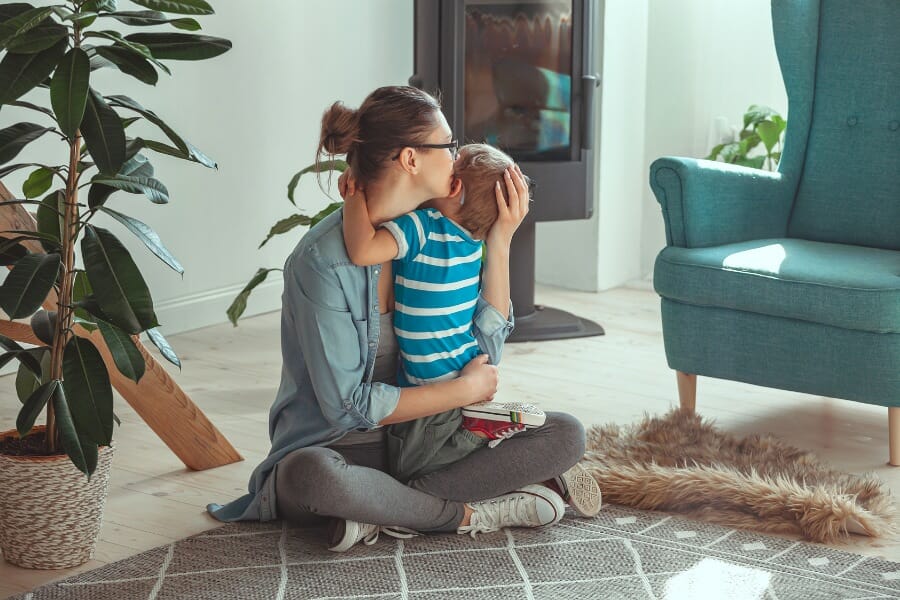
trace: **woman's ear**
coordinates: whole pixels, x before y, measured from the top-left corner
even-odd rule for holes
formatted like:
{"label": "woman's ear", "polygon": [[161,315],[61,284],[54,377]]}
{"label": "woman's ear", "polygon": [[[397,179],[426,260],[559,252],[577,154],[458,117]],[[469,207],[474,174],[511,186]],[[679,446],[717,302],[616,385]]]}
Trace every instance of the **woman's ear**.
{"label": "woman's ear", "polygon": [[461,179],[454,175],[451,184],[450,192],[448,198],[455,198],[460,196],[463,191],[463,185]]}
{"label": "woman's ear", "polygon": [[397,160],[401,167],[410,174],[415,175],[418,173],[417,159],[415,148],[407,147],[402,150],[398,159]]}

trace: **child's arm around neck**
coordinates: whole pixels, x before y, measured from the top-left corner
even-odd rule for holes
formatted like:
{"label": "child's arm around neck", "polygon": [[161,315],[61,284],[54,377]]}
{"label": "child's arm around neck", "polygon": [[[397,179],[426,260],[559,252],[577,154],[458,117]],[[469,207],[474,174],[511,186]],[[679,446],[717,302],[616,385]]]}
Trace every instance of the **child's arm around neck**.
{"label": "child's arm around neck", "polygon": [[346,197],[344,202],[343,229],[345,244],[349,258],[356,266],[370,266],[383,263],[396,258],[399,248],[397,242],[391,233],[384,229],[377,229],[372,225],[367,208],[364,192],[358,191]]}

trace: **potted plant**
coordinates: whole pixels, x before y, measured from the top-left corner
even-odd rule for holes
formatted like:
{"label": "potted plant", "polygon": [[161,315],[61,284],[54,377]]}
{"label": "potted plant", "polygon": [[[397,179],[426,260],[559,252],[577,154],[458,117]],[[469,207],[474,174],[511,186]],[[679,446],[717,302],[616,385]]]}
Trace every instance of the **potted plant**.
{"label": "potted plant", "polygon": [[[22,404],[14,431],[0,432],[0,545],[6,561],[32,568],[66,568],[91,559],[100,527],[112,455],[113,397],[109,374],[98,347],[81,333],[99,331],[118,371],[137,382],[146,368],[134,340],[144,331],[167,359],[177,364],[179,360],[158,330],[151,294],[131,255],[113,232],[90,223],[95,214],[105,213],[139,238],[147,248],[178,273],[184,270],[149,226],[109,206],[111,196],[118,192],[143,195],[156,205],[169,202],[168,190],[156,177],[148,153],[163,154],[214,168],[216,164],[167,125],[159,116],[128,96],[102,94],[92,83],[94,70],[113,69],[154,86],[161,72],[171,74],[165,60],[207,60],[231,49],[229,40],[190,33],[201,29],[194,17],[214,13],[206,0],[130,0],[143,10],[120,10],[116,0],[71,0],[43,8],[23,3],[0,3],[0,104],[29,109],[45,124],[23,122],[0,128],[0,178],[19,169],[33,168],[23,187],[23,199],[4,200],[1,204],[36,206],[36,230],[7,230],[0,240],[0,257],[11,270],[0,288],[0,305],[11,319],[31,318],[31,326],[41,344],[29,349],[2,335],[0,365],[19,360],[16,389]],[[44,135],[57,136],[67,150],[65,161],[11,163],[28,144]],[[146,121],[166,135],[167,143],[129,135],[128,128],[137,121]],[[44,105],[19,100],[36,87],[49,101]],[[46,408],[46,426],[35,429],[34,422]],[[122,29],[141,28],[141,32],[125,34]]]}
{"label": "potted plant", "polygon": [[[299,226],[306,226],[311,227],[342,206],[342,201],[329,203],[330,204],[314,215],[308,215],[302,212],[296,212],[280,220],[272,226],[268,234],[258,247],[262,248],[273,236],[287,233]],[[248,299],[254,289],[266,280],[270,272],[283,270],[278,268],[260,268],[236,297],[226,311],[227,316],[235,327],[246,308]],[[296,189],[301,178],[308,173],[315,173],[319,175],[326,172],[335,172],[342,173],[348,168],[348,164],[343,160],[336,159],[317,162],[297,172],[290,180],[287,187],[287,196],[292,205],[297,208],[295,197]]]}
{"label": "potted plant", "polygon": [[[735,139],[716,145],[706,158],[753,168],[774,171],[781,157],[782,137],[788,123],[774,110],[768,107],[759,105],[750,105],[743,117],[743,129],[737,134]],[[749,156],[761,144],[765,153]]]}

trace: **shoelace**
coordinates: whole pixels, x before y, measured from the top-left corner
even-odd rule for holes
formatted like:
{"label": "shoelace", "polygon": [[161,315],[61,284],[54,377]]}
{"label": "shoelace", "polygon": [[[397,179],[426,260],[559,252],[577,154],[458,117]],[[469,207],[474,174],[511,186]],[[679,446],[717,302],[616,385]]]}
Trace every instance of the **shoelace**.
{"label": "shoelace", "polygon": [[[474,511],[471,517],[470,525],[458,528],[458,533],[469,533],[474,539],[477,533],[487,533],[497,531],[511,523],[522,523],[527,517],[527,511],[528,499],[524,494],[514,493],[499,498],[471,504]],[[485,505],[496,506],[496,509],[480,510]]]}
{"label": "shoelace", "polygon": [[524,425],[517,427],[512,427],[499,433],[497,438],[492,440],[488,444],[488,448],[493,448],[500,444],[504,440],[509,438],[518,433],[524,432],[526,428]]}
{"label": "shoelace", "polygon": [[420,532],[407,528],[398,526],[379,526],[366,524],[373,529],[363,536],[362,540],[365,545],[372,545],[377,542],[380,533],[399,539],[409,539],[421,535]]}

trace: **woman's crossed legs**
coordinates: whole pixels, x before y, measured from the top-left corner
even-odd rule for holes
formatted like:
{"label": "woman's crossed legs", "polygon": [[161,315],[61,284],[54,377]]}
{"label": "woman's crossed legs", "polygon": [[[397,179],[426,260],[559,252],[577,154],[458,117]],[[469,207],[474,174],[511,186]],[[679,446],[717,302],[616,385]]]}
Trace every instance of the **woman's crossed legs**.
{"label": "woman's crossed legs", "polygon": [[422,531],[445,532],[457,531],[466,514],[465,503],[496,497],[531,484],[551,479],[569,469],[584,455],[585,432],[580,422],[569,414],[549,412],[544,426],[517,434],[494,448],[481,448],[458,462],[404,485],[386,473],[386,451],[383,444],[364,444],[336,449],[317,447],[300,449],[285,457],[278,465],[275,484],[279,516],[297,524],[310,524],[324,517],[333,517],[377,525],[394,525]]}

